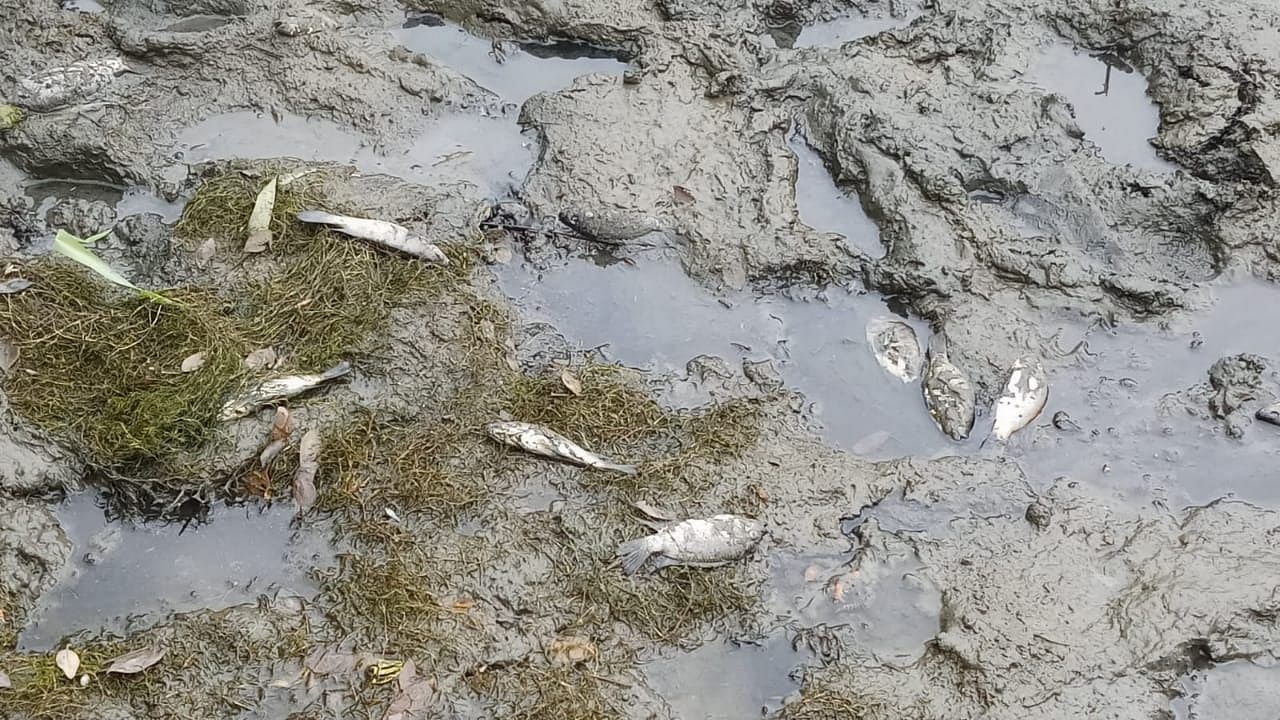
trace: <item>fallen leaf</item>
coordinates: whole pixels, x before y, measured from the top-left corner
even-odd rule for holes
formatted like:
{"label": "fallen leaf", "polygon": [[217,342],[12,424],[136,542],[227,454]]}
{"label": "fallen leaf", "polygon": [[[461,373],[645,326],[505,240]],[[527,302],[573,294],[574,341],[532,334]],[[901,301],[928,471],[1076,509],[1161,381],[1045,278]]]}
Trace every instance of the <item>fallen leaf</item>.
{"label": "fallen leaf", "polygon": [[259,458],[259,467],[266,470],[287,444],[286,440],[284,438],[273,440],[261,451]]}
{"label": "fallen leaf", "polygon": [[195,253],[196,259],[200,262],[207,262],[213,258],[216,252],[216,242],[211,238],[204,241],[197,249]]}
{"label": "fallen leaf", "polygon": [[79,679],[79,683],[82,688],[89,686],[90,678],[88,674],[82,674]]}
{"label": "fallen leaf", "polygon": [[6,338],[0,337],[0,370],[7,373],[19,359],[20,351],[11,341]]}
{"label": "fallen leaf", "polygon": [[32,282],[23,278],[13,278],[0,283],[0,294],[14,294],[30,288],[33,284]]}
{"label": "fallen leaf", "polygon": [[275,363],[277,356],[273,348],[268,347],[256,350],[250,353],[244,360],[244,364],[247,369],[254,371],[262,370],[270,367]]}
{"label": "fallen leaf", "polygon": [[105,672],[123,674],[133,674],[141,672],[157,664],[166,654],[166,650],[156,646],[148,646],[126,653],[110,660]]}
{"label": "fallen leaf", "polygon": [[547,652],[549,659],[553,665],[572,665],[594,659],[599,655],[596,645],[587,638],[579,636],[561,636],[552,641]]}
{"label": "fallen leaf", "polygon": [[55,657],[55,664],[64,674],[67,679],[73,679],[80,665],[80,659],[77,653],[67,647],[66,649],[58,651]]}
{"label": "fallen leaf", "polygon": [[820,570],[816,565],[809,565],[804,572],[804,581],[808,583],[815,582],[818,578]]}
{"label": "fallen leaf", "polygon": [[402,521],[398,514],[394,510],[389,507],[385,507],[384,511],[388,518],[397,523],[401,523]]}
{"label": "fallen leaf", "polygon": [[475,606],[476,600],[468,595],[462,595],[453,600],[451,607],[456,612],[465,612]]}
{"label": "fallen leaf", "polygon": [[397,680],[397,691],[383,716],[383,720],[419,720],[426,717],[433,700],[436,688],[432,678],[419,678],[416,673],[416,668],[412,660],[406,660]]}
{"label": "fallen leaf", "polygon": [[95,242],[111,233],[110,229],[83,239],[60,229],[55,234],[53,250],[71,259],[92,270],[105,280],[135,291],[144,298],[165,304],[178,304],[156,292],[144,290],[135,285],[113,268],[108,265],[85,246]]}
{"label": "fallen leaf", "polygon": [[0,689],[8,689],[12,688],[12,684],[10,679],[8,675],[4,672],[0,670]]}
{"label": "fallen leaf", "polygon": [[278,440],[287,439],[291,432],[291,417],[288,408],[282,406],[278,406],[273,417],[272,427],[270,437],[271,440]]}
{"label": "fallen leaf", "polygon": [[186,357],[182,362],[180,368],[182,373],[189,373],[198,370],[205,362],[207,356],[205,352],[197,352]]}
{"label": "fallen leaf", "polygon": [[247,254],[254,254],[263,252],[270,246],[272,238],[270,228],[270,224],[276,199],[277,179],[273,178],[257,196],[254,207],[248,220],[247,229],[248,235],[243,250]]}
{"label": "fallen leaf", "polygon": [[271,481],[270,474],[264,469],[255,468],[250,471],[246,480],[245,492],[249,495],[260,497],[266,500],[270,500],[272,495],[271,490]]}
{"label": "fallen leaf", "polygon": [[293,496],[300,512],[308,509],[315,501],[317,497],[317,491],[314,484],[314,480],[318,467],[318,462],[322,446],[322,442],[319,432],[313,429],[304,434],[300,442],[298,467],[293,480]]}
{"label": "fallen leaf", "polygon": [[582,395],[583,390],[581,382],[577,376],[569,370],[565,368],[560,375],[560,379],[565,388],[572,394],[576,396]]}
{"label": "fallen leaf", "polygon": [[695,198],[691,192],[683,186],[675,185],[673,188],[673,200],[678,205],[690,204],[695,202]]}

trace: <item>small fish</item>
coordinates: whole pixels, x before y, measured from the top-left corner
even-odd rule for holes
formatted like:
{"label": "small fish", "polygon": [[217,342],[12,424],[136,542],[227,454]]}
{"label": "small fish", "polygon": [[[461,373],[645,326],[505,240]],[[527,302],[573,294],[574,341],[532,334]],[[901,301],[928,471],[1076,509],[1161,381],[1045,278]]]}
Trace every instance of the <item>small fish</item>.
{"label": "small fish", "polygon": [[906,383],[914,381],[920,377],[923,364],[923,355],[915,331],[908,325],[900,321],[883,318],[874,318],[867,326],[866,337],[873,350],[877,362],[888,372]]}
{"label": "small fish", "polygon": [[1280,425],[1280,402],[1275,402],[1256,411],[1255,416],[1257,419],[1275,425]]}
{"label": "small fish", "polygon": [[975,392],[972,384],[960,369],[949,361],[946,350],[945,334],[939,333],[931,340],[927,353],[927,364],[922,385],[922,390],[927,408],[936,425],[945,433],[957,441],[968,437],[974,422],[976,405]]}
{"label": "small fish", "polygon": [[746,517],[729,514],[719,514],[707,518],[691,519],[659,525],[650,523],[657,531],[653,534],[619,544],[617,554],[621,559],[624,572],[629,575],[634,574],[653,556],[657,556],[653,564],[656,570],[673,564],[695,567],[714,567],[726,564],[743,557],[752,550],[763,536],[764,528],[760,522]]}
{"label": "small fish", "polygon": [[333,214],[317,210],[307,210],[297,213],[297,219],[303,222],[326,225],[349,236],[368,241],[374,244],[397,251],[428,262],[444,265],[450,264],[448,258],[439,247],[412,233],[405,227],[389,221],[359,218]]}
{"label": "small fish", "polygon": [[64,66],[55,67],[19,81],[16,86],[14,100],[15,104],[36,112],[47,112],[78,103],[86,102],[110,85],[119,74],[132,71],[120,57],[108,57],[81,61]]}
{"label": "small fish", "polygon": [[241,395],[229,401],[223,406],[219,419],[225,421],[247,416],[257,408],[272,402],[292,397],[348,374],[351,369],[349,363],[344,361],[319,374],[288,376],[266,380],[251,388]]}
{"label": "small fish", "polygon": [[600,242],[619,244],[639,238],[650,233],[662,231],[657,219],[650,215],[614,208],[572,206],[560,211],[559,218],[562,223],[588,239]]}
{"label": "small fish", "polygon": [[1011,435],[1029,424],[1041,413],[1047,401],[1048,395],[1047,378],[1040,362],[1034,358],[1022,357],[1014,362],[1004,391],[995,404],[993,428],[992,433],[997,440],[1003,441],[1008,439]]}
{"label": "small fish", "polygon": [[18,277],[0,282],[0,295],[7,294],[13,294],[18,293],[30,288],[34,284],[29,280]]}
{"label": "small fish", "polygon": [[631,475],[638,474],[636,466],[611,462],[583,448],[567,438],[550,429],[529,423],[501,421],[489,423],[486,427],[486,432],[494,440],[532,453],[586,467],[602,470],[609,470]]}

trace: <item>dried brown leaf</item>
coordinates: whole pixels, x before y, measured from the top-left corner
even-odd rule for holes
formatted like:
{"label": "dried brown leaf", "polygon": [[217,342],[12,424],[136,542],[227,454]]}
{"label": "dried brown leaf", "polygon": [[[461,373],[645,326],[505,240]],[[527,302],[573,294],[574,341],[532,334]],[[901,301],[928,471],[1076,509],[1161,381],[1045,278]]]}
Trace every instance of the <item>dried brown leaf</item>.
{"label": "dried brown leaf", "polygon": [[9,677],[4,671],[0,671],[0,689],[11,689],[12,685],[11,681]]}
{"label": "dried brown leaf", "polygon": [[553,665],[572,665],[596,659],[598,655],[597,647],[590,639],[579,636],[561,636],[551,642],[546,654]]}
{"label": "dried brown leaf", "polygon": [[286,407],[280,406],[275,409],[270,437],[271,440],[287,440],[292,430],[291,418],[289,410]]}
{"label": "dried brown leaf", "polygon": [[317,492],[314,481],[318,468],[319,457],[322,449],[322,442],[319,432],[313,429],[304,434],[300,442],[298,467],[293,480],[293,496],[300,512],[308,509],[315,501],[317,497]]}
{"label": "dried brown leaf", "polygon": [[121,674],[135,674],[143,671],[153,666],[162,660],[166,654],[166,649],[156,646],[147,646],[121,655],[110,660],[105,672]]}

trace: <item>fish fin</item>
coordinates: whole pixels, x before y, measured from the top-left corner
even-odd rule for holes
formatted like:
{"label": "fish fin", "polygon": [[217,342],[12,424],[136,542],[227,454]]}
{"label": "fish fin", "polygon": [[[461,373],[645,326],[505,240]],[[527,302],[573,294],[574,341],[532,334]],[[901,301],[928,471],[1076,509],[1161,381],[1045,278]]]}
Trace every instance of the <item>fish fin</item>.
{"label": "fish fin", "polygon": [[641,538],[621,543],[618,547],[617,555],[622,559],[622,566],[625,574],[631,575],[639,570],[653,553],[648,537]]}
{"label": "fish fin", "polygon": [[332,225],[342,225],[342,219],[338,216],[319,210],[304,210],[297,213],[297,218],[300,222]]}
{"label": "fish fin", "polygon": [[600,462],[592,466],[596,469],[613,471],[633,476],[639,473],[638,468],[634,465],[609,462]]}

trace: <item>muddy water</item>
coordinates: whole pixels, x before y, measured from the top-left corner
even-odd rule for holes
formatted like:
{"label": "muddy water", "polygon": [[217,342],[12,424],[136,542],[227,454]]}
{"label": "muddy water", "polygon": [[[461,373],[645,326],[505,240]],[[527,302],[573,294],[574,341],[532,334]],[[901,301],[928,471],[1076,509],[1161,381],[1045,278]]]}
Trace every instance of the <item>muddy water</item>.
{"label": "muddy water", "polygon": [[912,13],[902,17],[877,18],[852,15],[803,27],[795,41],[795,47],[833,47],[865,37],[871,36],[887,31],[907,26],[922,13]]}
{"label": "muddy water", "polygon": [[109,521],[90,493],[69,498],[55,512],[73,545],[72,559],[53,589],[44,595],[19,639],[19,649],[39,651],[54,647],[62,637],[83,630],[122,633],[147,627],[170,613],[233,606],[281,591],[309,596],[316,590],[307,575],[309,567],[325,567],[333,556],[319,532],[291,529],[292,507],[278,506],[265,510],[246,507],[219,507],[202,524],[133,524]]}
{"label": "muddy water", "polygon": [[1183,685],[1184,696],[1175,700],[1172,706],[1176,720],[1275,720],[1280,714],[1280,667],[1266,667],[1243,661],[1233,661],[1195,672],[1185,679]]}
{"label": "muddy water", "polygon": [[1074,108],[1076,120],[1088,140],[1098,146],[1104,157],[1113,162],[1161,172],[1173,171],[1174,166],[1157,155],[1149,140],[1156,135],[1159,122],[1159,107],[1148,97],[1146,79],[1121,59],[1105,54],[1091,54],[1065,43],[1059,43],[1048,47],[1026,79],[1034,84],[1064,97]]}

